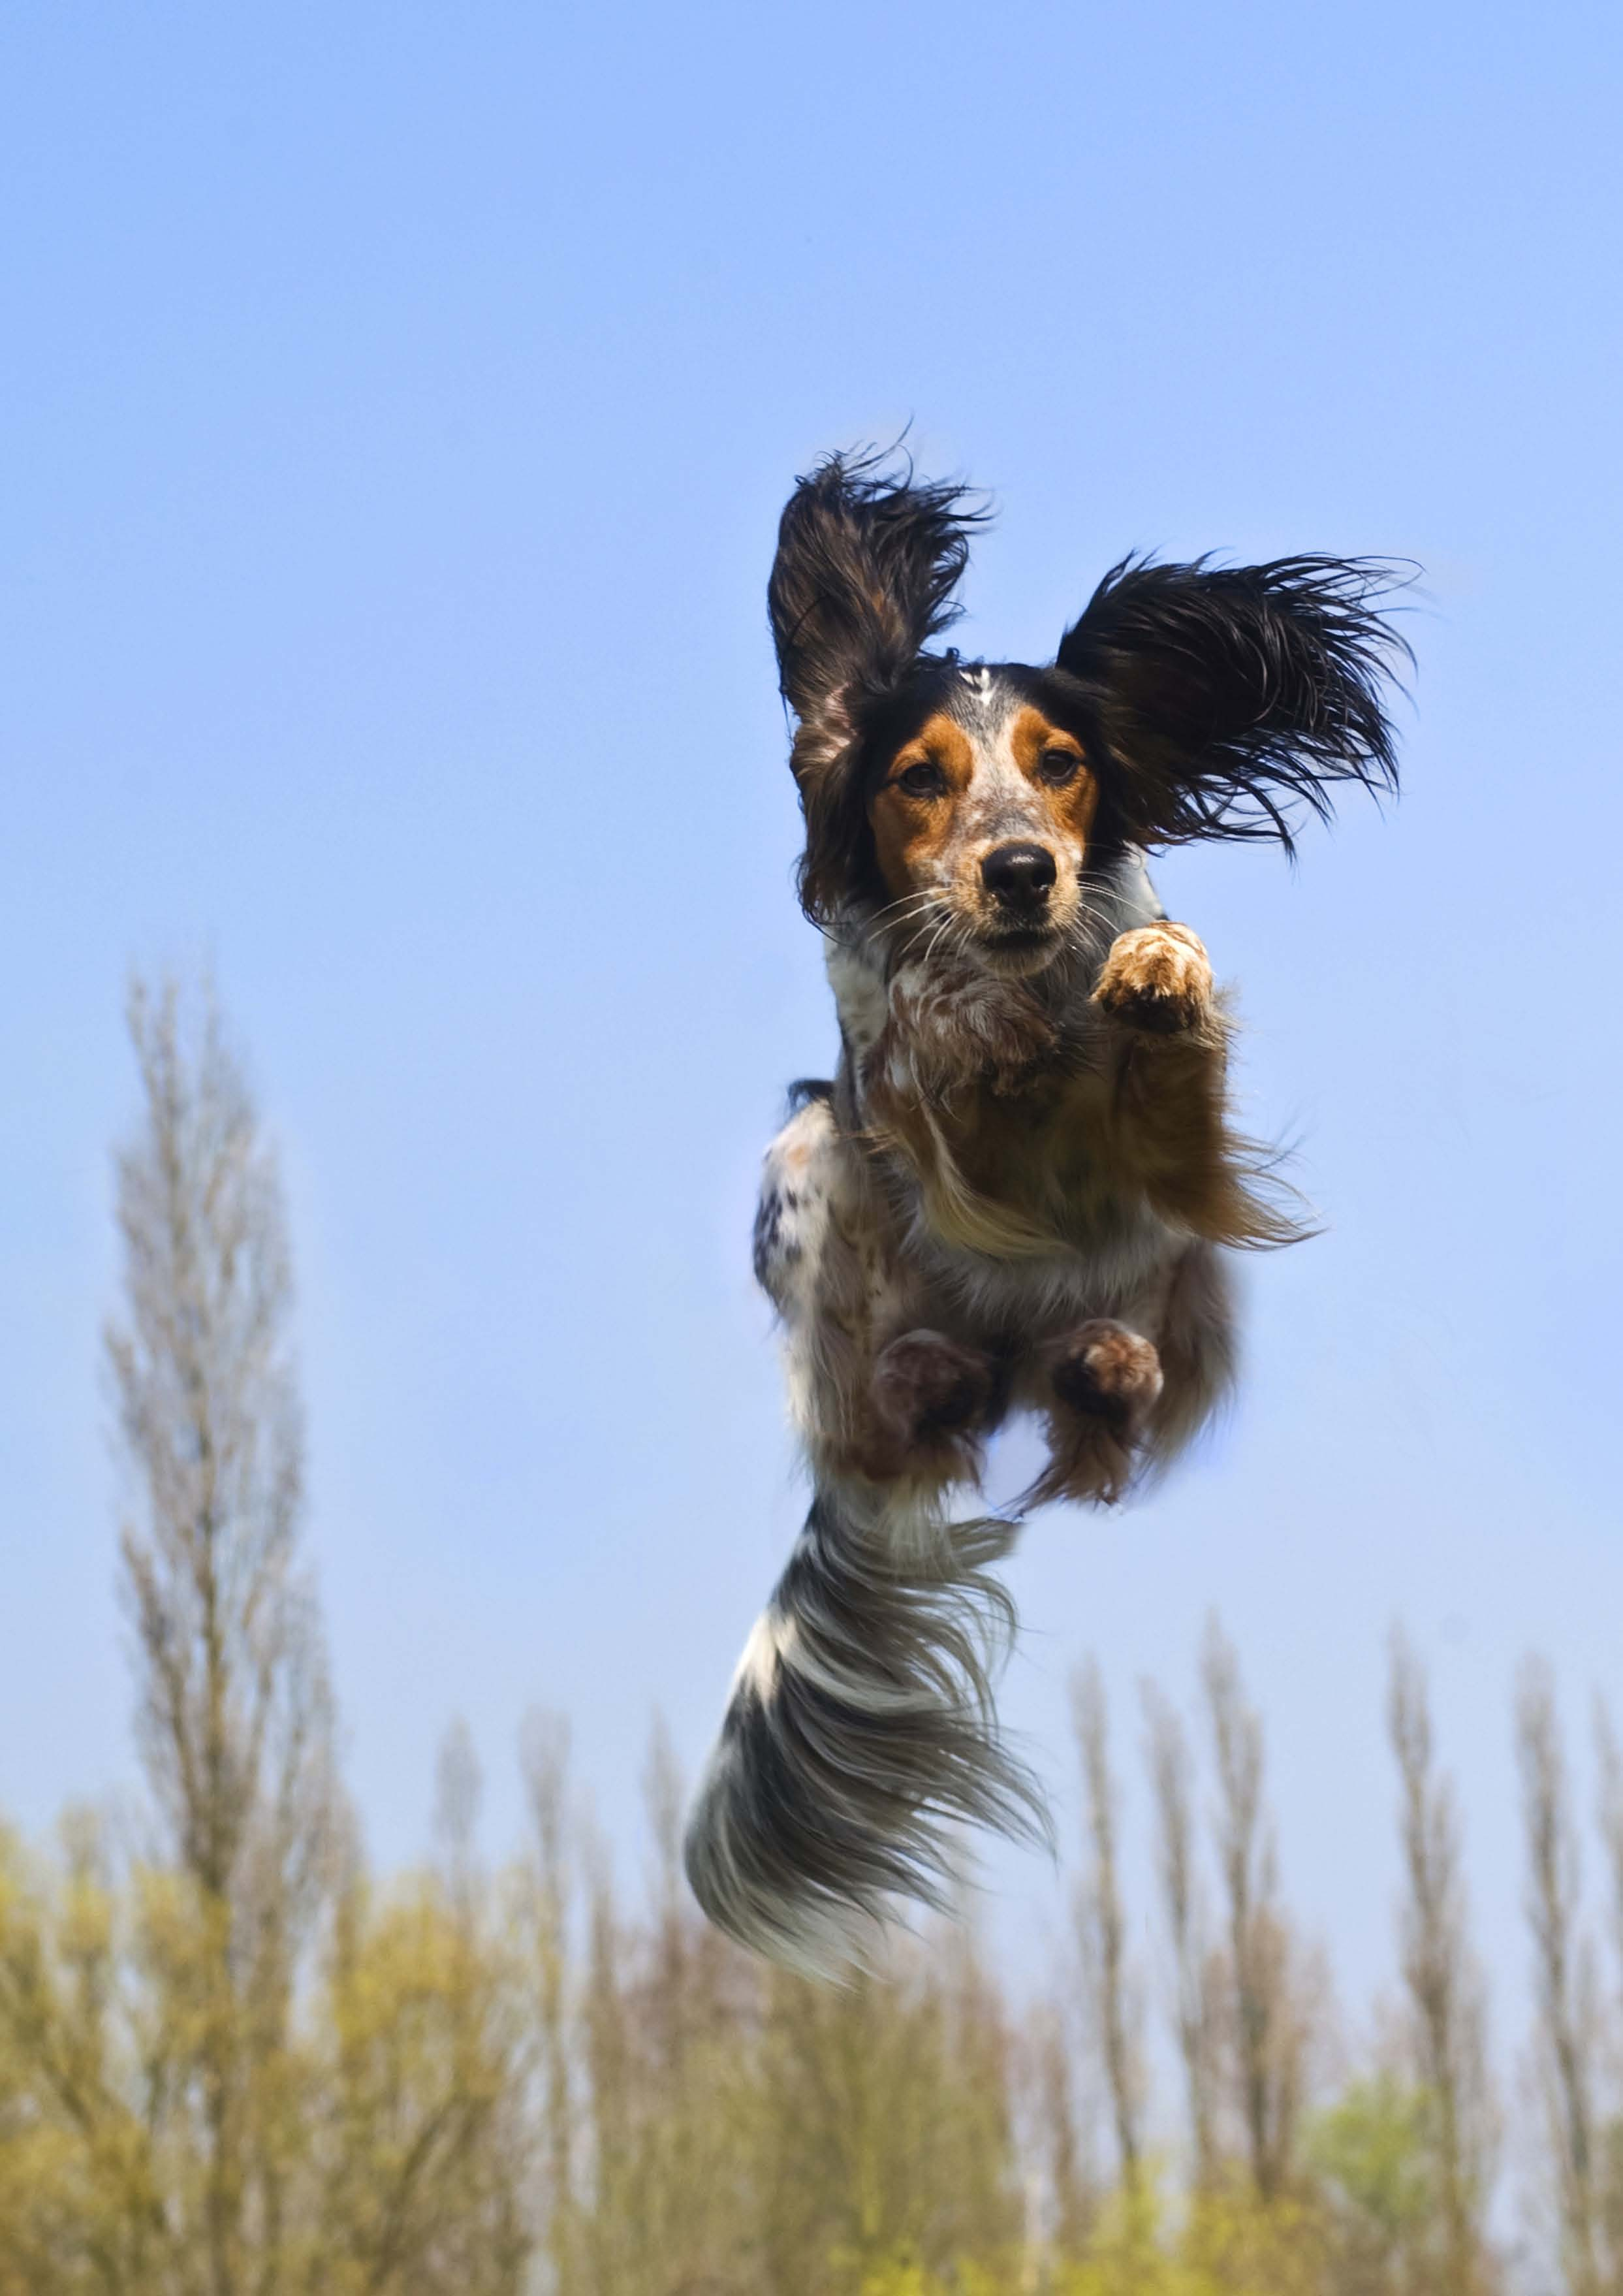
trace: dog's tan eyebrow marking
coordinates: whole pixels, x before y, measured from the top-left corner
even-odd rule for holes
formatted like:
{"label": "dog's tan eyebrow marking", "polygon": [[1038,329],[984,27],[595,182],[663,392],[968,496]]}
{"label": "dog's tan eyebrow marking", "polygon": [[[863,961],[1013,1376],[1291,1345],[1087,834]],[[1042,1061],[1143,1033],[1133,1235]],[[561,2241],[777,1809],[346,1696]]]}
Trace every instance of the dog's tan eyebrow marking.
{"label": "dog's tan eyebrow marking", "polygon": [[957,785],[967,784],[974,767],[974,747],[965,730],[946,711],[934,713],[911,739],[896,752],[889,766],[887,779],[914,763],[929,761],[939,767]]}
{"label": "dog's tan eyebrow marking", "polygon": [[1018,767],[1029,777],[1034,774],[1040,758],[1048,751],[1062,750],[1086,765],[1086,751],[1074,735],[1053,725],[1040,710],[1029,704],[1017,714],[1010,731],[1011,749]]}

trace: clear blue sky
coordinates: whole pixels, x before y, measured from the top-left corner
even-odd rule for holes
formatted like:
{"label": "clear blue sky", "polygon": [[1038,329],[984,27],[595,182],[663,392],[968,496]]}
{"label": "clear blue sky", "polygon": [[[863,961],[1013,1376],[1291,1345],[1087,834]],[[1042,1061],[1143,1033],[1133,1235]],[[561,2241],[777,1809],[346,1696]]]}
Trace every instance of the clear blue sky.
{"label": "clear blue sky", "polygon": [[[1483,1938],[1507,1975],[1521,1967],[1507,1699],[1524,1648],[1554,1656],[1575,1726],[1623,1652],[1619,1490],[1619,20],[1614,5],[876,5],[112,7],[19,0],[0,25],[0,236],[4,242],[0,1097],[0,1804],[29,1824],[129,1775],[98,1326],[112,1299],[108,1146],[134,1108],[119,1018],[126,969],[212,958],[284,1154],[293,1207],[318,1558],[357,1792],[381,1857],[423,1843],[438,1735],[461,1712],[488,1763],[490,1847],[517,1824],[508,1748],[529,1702],[565,1709],[602,1817],[628,1851],[650,1711],[695,1763],[799,1511],[766,1319],[746,1271],[752,1173],[786,1079],[827,1065],[833,1035],[816,945],[790,890],[797,830],[762,605],[775,515],[792,475],[825,447],[913,427],[919,463],[992,486],[1004,508],[971,573],[968,645],[1042,659],[1104,565],[1127,548],[1406,552],[1427,568],[1402,807],[1307,839],[1300,865],[1222,849],[1171,857],[1160,883],[1240,989],[1250,1118],[1293,1137],[1328,1234],[1252,1270],[1250,1372],[1234,1424],[1161,1497],[1121,1519],[1045,1518],[1017,1565],[1029,1634],[1006,1702],[1062,1778],[1064,1675],[1090,1645],[1124,1694],[1145,1669],[1183,1685],[1208,1606],[1223,1609],[1269,1720],[1287,1886],[1358,1995],[1386,1962],[1394,1866],[1379,1708],[1387,1625],[1401,1614],[1431,1664],[1447,1751],[1463,1782]],[[1061,1902],[1042,1866],[1009,1856],[993,1868],[1010,1929],[1041,1932]]]}

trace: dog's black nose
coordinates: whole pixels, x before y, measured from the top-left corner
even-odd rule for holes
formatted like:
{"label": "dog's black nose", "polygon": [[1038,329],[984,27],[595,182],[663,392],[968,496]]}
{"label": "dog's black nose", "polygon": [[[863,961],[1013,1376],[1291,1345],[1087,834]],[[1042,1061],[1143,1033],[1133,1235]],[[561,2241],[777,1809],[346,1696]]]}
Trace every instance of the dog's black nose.
{"label": "dog's black nose", "polygon": [[984,856],[980,869],[985,888],[1000,900],[1013,906],[1035,906],[1045,898],[1056,879],[1056,864],[1052,851],[1034,842],[1018,841],[996,847]]}

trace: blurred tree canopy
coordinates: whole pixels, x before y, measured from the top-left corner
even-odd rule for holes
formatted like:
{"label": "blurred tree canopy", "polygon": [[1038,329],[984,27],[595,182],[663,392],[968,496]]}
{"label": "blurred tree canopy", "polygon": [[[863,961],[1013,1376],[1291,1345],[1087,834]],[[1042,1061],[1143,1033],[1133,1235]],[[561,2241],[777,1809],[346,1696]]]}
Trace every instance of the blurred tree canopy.
{"label": "blurred tree canopy", "polygon": [[[0,2296],[1485,2296],[1518,2284],[1586,2296],[1623,2290],[1623,2120],[1613,2017],[1576,1892],[1578,1841],[1548,1677],[1529,1671],[1517,1703],[1537,2013],[1518,2144],[1534,2228],[1510,2253],[1493,2207],[1504,2109],[1489,2077],[1484,1980],[1471,1948],[1457,1810],[1436,1759],[1422,1670],[1396,1641],[1388,1713],[1405,1881],[1393,1994],[1357,2047],[1341,2032],[1324,1967],[1281,1898],[1262,1734],[1234,1652],[1213,1622],[1192,1720],[1147,1686],[1141,1746],[1158,1881],[1153,1967],[1142,1965],[1117,1852],[1123,1786],[1099,1673],[1085,1668],[1075,1691],[1080,1800],[1073,1942],[1042,1988],[1012,1997],[963,1924],[899,1942],[888,1967],[823,1989],[748,1962],[703,1926],[679,1878],[681,1784],[657,1734],[647,1767],[651,1886],[627,1906],[574,1799],[563,1726],[538,1716],[519,1749],[530,1821],[524,1849],[492,1872],[472,1854],[479,1764],[457,1730],[441,1759],[436,1855],[421,1871],[381,1880],[368,1871],[334,1762],[333,1705],[317,1611],[300,1556],[303,1472],[286,1226],[275,1161],[213,1001],[166,989],[130,1002],[143,1116],[116,1165],[124,1297],[106,1339],[127,1489],[119,1564],[132,1634],[144,1805],[133,1822],[73,1809],[45,1846],[0,1833]],[[1623,1766],[1603,1714],[1601,1843],[1623,1947]]]}

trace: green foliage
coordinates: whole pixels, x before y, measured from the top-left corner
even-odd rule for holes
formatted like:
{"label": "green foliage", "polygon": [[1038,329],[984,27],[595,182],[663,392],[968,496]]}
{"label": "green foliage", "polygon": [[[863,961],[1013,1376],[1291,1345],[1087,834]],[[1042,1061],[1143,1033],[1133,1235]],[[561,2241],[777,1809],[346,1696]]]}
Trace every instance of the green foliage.
{"label": "green foliage", "polygon": [[1389,2252],[1424,2228],[1433,2215],[1436,2203],[1434,2166],[1434,2104],[1424,2091],[1405,2086],[1388,2071],[1356,2082],[1311,2125],[1307,2149],[1309,2160],[1340,2209]]}

